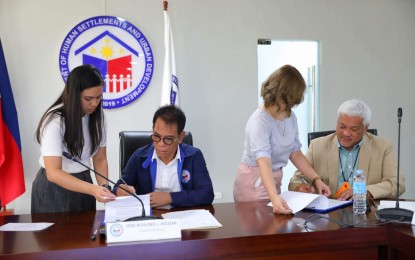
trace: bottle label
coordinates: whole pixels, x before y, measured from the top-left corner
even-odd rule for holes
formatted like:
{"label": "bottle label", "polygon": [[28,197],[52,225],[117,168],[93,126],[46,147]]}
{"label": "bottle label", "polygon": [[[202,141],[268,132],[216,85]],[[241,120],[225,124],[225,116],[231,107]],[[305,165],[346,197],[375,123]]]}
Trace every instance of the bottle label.
{"label": "bottle label", "polygon": [[354,182],[353,186],[353,190],[354,194],[366,194],[366,183],[364,182]]}

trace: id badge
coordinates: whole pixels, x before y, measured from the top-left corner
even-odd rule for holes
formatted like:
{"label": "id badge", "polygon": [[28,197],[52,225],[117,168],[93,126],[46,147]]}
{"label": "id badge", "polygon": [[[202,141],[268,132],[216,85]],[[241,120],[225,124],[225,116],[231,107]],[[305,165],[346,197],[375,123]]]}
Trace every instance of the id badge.
{"label": "id badge", "polygon": [[343,182],[337,191],[334,195],[333,197],[336,198],[338,198],[342,192],[344,192],[346,190],[351,188],[350,184],[347,182]]}

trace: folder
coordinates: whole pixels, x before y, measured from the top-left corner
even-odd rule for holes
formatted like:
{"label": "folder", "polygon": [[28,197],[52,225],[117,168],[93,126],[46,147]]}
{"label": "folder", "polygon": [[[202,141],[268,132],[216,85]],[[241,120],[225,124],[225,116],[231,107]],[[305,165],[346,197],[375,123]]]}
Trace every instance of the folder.
{"label": "folder", "polygon": [[328,199],[328,198],[324,196],[327,199],[328,203],[329,204],[314,204],[313,202],[306,206],[305,208],[306,210],[310,210],[319,213],[326,213],[342,207],[344,207],[352,204],[354,202],[351,200],[342,201],[335,199]]}
{"label": "folder", "polygon": [[[323,195],[290,191],[285,191],[279,195],[287,202],[288,206],[292,209],[292,214],[298,212],[304,209],[313,211],[319,213],[326,213],[335,209],[346,206],[352,204],[353,201],[349,200],[345,201],[336,200],[334,199],[330,199]],[[272,203],[267,204],[272,207]]]}

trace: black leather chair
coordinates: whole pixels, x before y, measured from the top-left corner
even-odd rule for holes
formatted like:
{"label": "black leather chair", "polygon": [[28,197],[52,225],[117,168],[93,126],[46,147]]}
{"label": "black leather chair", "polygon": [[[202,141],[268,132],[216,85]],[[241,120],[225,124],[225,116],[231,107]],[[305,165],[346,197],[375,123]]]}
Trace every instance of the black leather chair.
{"label": "black leather chair", "polygon": [[[335,132],[335,130],[331,130],[327,131],[323,131],[313,132],[308,133],[308,147],[310,144],[311,140],[315,139],[316,138],[328,135]],[[366,131],[374,135],[377,135],[377,129],[369,129]]]}
{"label": "black leather chair", "polygon": [[[151,143],[152,143],[151,135],[154,133],[151,131],[123,131],[119,133],[120,143],[119,157],[120,167],[120,177],[122,174],[122,170],[123,170],[132,154],[139,148]],[[190,145],[193,145],[193,140],[191,132],[185,132],[185,135],[182,142]]]}

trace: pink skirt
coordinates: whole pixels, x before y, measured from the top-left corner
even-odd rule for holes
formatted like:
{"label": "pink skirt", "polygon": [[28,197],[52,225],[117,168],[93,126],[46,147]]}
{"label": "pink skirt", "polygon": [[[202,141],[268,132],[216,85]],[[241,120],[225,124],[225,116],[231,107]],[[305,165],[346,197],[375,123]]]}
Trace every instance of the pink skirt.
{"label": "pink skirt", "polygon": [[[234,184],[233,193],[234,199],[236,202],[251,201],[266,200],[270,201],[269,196],[264,186],[261,181],[259,181],[260,178],[259,167],[255,166],[251,166],[241,163],[239,166]],[[281,183],[283,174],[282,169],[276,170],[278,171],[273,171],[273,175],[276,188],[279,195],[281,191]]]}

